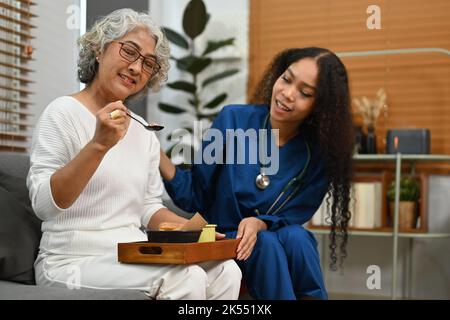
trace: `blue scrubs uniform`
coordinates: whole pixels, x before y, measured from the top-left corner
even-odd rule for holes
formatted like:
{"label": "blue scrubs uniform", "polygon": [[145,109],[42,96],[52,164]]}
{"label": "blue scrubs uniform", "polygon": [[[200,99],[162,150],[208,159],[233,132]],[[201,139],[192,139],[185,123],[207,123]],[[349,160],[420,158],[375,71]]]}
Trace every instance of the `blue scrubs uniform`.
{"label": "blue scrubs uniform", "polygon": [[[250,257],[245,261],[238,261],[250,294],[256,299],[277,299],[292,300],[307,296],[326,299],[327,295],[323,280],[317,248],[317,242],[312,233],[302,227],[313,215],[319,207],[326,193],[328,184],[323,163],[317,145],[312,137],[308,137],[300,130],[299,134],[292,138],[283,146],[279,148],[279,171],[270,177],[270,185],[262,191],[255,185],[255,178],[260,172],[260,164],[256,163],[249,163],[251,149],[255,145],[238,139],[233,142],[246,155],[245,164],[234,163],[214,164],[195,164],[191,170],[176,169],[175,177],[170,182],[164,181],[166,189],[176,205],[188,212],[200,212],[211,223],[218,225],[218,231],[226,233],[228,237],[235,237],[240,220],[247,217],[256,217],[263,220],[268,226],[268,230],[259,232],[255,246]],[[226,129],[261,129],[269,112],[269,106],[243,105],[225,106],[216,118],[211,127],[220,130],[223,134],[222,148],[224,163],[226,158],[235,155],[225,154],[232,139],[226,139]],[[309,166],[302,180],[302,187],[297,195],[291,199],[275,214],[265,214],[289,181],[299,174],[306,164],[307,154],[305,138],[311,148],[311,158]],[[290,188],[271,212],[277,208],[290,193]],[[202,151],[214,141],[203,141]],[[271,129],[269,120],[265,129]]]}

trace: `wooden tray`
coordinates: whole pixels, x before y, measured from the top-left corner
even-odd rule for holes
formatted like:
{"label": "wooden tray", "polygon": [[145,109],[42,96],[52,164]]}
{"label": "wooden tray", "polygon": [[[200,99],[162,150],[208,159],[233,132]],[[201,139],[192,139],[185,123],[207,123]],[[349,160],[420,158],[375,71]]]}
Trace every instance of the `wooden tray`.
{"label": "wooden tray", "polygon": [[227,239],[213,242],[195,243],[154,243],[144,242],[122,243],[118,243],[118,261],[124,263],[153,264],[189,264],[212,260],[216,260],[231,259],[236,257],[237,246],[240,240],[234,239]]}

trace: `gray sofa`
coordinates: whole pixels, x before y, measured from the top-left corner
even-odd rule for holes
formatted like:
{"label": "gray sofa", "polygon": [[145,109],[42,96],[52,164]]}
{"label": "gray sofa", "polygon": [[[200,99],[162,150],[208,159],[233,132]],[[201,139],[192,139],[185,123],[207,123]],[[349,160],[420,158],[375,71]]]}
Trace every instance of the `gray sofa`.
{"label": "gray sofa", "polygon": [[39,286],[35,285],[33,263],[37,255],[41,234],[40,227],[41,221],[32,213],[25,181],[29,166],[29,159],[28,154],[8,152],[0,152],[0,300],[144,300],[148,298],[144,293],[136,290],[116,290],[70,289]]}

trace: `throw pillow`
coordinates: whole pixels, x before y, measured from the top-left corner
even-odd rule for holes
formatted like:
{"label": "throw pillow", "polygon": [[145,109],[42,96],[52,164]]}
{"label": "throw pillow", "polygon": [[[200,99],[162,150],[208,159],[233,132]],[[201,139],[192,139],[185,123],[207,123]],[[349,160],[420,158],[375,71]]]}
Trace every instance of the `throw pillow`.
{"label": "throw pillow", "polygon": [[41,223],[29,207],[18,200],[15,195],[4,188],[0,186],[0,279],[28,284],[35,284],[34,271],[34,262],[38,252],[41,235],[40,227]]}
{"label": "throw pillow", "polygon": [[6,190],[11,193],[11,195],[15,197],[19,202],[28,207],[31,208],[31,201],[30,201],[28,188],[27,188],[25,179],[15,176],[9,174],[0,170],[0,187],[2,187]]}

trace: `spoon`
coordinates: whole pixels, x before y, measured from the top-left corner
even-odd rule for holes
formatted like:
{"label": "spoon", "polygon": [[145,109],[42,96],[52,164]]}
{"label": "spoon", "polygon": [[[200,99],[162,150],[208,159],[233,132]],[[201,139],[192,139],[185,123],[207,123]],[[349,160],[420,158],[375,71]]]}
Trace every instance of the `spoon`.
{"label": "spoon", "polygon": [[129,117],[133,119],[139,123],[145,128],[150,131],[159,131],[163,129],[165,127],[156,123],[148,123],[143,119],[140,116],[139,119],[131,114],[131,112],[126,112],[126,113]]}

